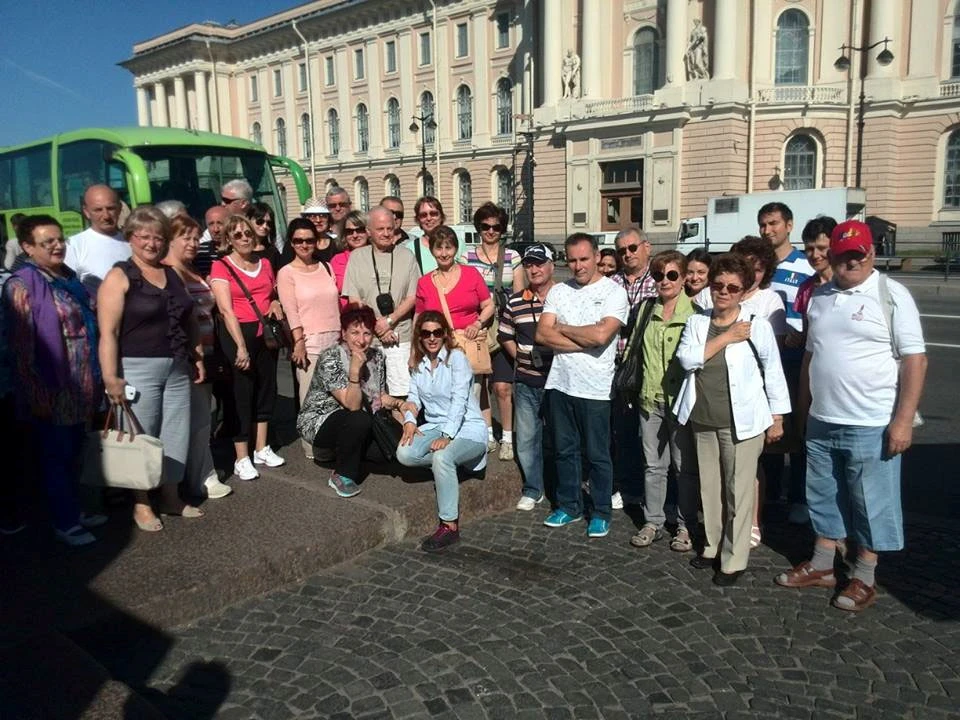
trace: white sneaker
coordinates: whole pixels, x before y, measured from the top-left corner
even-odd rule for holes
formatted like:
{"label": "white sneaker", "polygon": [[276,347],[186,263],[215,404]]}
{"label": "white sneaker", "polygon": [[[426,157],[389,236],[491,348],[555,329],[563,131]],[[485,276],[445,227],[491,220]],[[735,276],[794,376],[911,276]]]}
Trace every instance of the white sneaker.
{"label": "white sneaker", "polygon": [[278,467],[285,464],[285,460],[276,454],[269,445],[260,450],[253,453],[253,463],[265,465],[268,467]]}
{"label": "white sneaker", "polygon": [[251,461],[249,457],[245,457],[236,461],[234,467],[234,475],[241,480],[250,481],[254,480],[260,477],[258,472]]}
{"label": "white sneaker", "polygon": [[510,461],[514,459],[513,442],[501,442],[499,449],[498,458],[503,461]]}
{"label": "white sneaker", "polygon": [[206,481],[204,485],[206,493],[207,499],[218,499],[227,496],[233,492],[233,488],[215,478],[211,478]]}
{"label": "white sneaker", "polygon": [[611,505],[612,509],[623,509],[624,503],[620,492],[612,493],[611,500]]}
{"label": "white sneaker", "polygon": [[516,506],[516,509],[520,511],[532,511],[535,507],[543,501],[543,494],[537,499],[525,496],[521,497]]}

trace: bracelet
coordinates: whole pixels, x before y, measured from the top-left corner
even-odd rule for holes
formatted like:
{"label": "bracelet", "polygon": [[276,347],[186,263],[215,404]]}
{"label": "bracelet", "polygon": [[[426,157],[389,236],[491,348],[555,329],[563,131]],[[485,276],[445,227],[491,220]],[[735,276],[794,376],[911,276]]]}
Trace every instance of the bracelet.
{"label": "bracelet", "polygon": [[294,341],[294,344],[301,343],[301,342],[305,343],[305,338],[303,337],[301,337]]}
{"label": "bracelet", "polygon": [[358,384],[358,385],[362,383],[361,382],[359,379],[355,380],[351,378],[348,377],[348,379],[349,383]]}

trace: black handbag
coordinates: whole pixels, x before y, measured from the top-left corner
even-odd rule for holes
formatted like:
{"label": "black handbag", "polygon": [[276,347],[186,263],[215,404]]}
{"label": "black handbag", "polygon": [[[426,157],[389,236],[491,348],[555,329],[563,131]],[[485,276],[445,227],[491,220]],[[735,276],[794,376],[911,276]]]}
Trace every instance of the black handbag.
{"label": "black handbag", "polygon": [[389,409],[382,408],[374,413],[368,399],[363,395],[362,404],[364,409],[372,415],[372,423],[371,432],[373,441],[386,461],[392,462],[396,459],[397,449],[403,433],[403,427],[393,416]]}
{"label": "black handbag", "polygon": [[643,347],[642,338],[651,316],[657,298],[649,298],[643,302],[642,308],[638,313],[638,318],[635,323],[623,355],[615,371],[613,382],[613,388],[614,394],[618,395],[629,402],[638,396],[642,388],[643,356]]}
{"label": "black handbag", "polygon": [[271,350],[282,348],[290,349],[293,345],[291,332],[288,325],[285,326],[285,321],[281,321],[269,316],[265,316],[258,308],[255,301],[243,281],[227,260],[224,257],[221,261],[234,278],[263,327],[263,338],[265,346]]}

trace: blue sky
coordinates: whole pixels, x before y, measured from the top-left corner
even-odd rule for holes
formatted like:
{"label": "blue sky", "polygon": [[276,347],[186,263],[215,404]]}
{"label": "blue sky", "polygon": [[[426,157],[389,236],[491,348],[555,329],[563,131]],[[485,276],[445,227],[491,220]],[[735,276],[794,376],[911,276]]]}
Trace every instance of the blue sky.
{"label": "blue sky", "polygon": [[207,20],[244,23],[298,5],[297,0],[223,0],[219,2],[179,0],[131,0],[125,3],[114,0],[3,0],[3,39],[0,43],[0,87],[4,96],[0,106],[0,146],[17,144],[75,128],[136,124],[136,103],[131,74],[115,64],[132,56],[133,44],[191,23]]}

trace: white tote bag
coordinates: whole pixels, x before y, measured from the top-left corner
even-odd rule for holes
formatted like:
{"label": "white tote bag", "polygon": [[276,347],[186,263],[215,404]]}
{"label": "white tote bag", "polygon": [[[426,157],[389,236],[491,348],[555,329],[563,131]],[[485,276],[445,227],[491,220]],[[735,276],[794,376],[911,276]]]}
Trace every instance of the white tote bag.
{"label": "white tote bag", "polygon": [[160,485],[163,477],[163,444],[159,439],[143,433],[142,427],[127,403],[121,406],[129,418],[131,429],[128,433],[122,430],[119,415],[111,404],[103,430],[88,432],[81,482],[89,486],[123,488],[137,490],[152,490]]}

